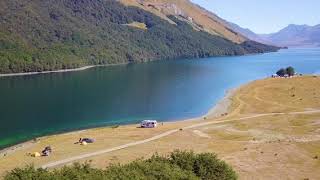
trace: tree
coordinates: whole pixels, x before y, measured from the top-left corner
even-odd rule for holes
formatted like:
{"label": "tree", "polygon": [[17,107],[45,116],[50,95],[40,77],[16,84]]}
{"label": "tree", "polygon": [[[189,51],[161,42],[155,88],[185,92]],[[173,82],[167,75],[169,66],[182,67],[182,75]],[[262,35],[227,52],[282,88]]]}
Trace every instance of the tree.
{"label": "tree", "polygon": [[295,72],[295,69],[294,68],[290,66],[291,67],[287,67],[286,69],[286,73],[290,76],[294,76]]}
{"label": "tree", "polygon": [[279,70],[278,70],[276,74],[277,74],[277,75],[282,77],[286,75],[287,73],[286,69],[282,68]]}

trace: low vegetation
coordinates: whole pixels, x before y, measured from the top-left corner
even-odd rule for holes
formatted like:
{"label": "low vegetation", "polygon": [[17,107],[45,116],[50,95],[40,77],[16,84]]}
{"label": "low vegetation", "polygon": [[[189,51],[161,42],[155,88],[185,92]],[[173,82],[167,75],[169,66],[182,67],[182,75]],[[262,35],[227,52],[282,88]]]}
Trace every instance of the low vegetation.
{"label": "low vegetation", "polygon": [[277,50],[277,48],[252,42],[248,42],[241,44],[236,44],[226,39],[200,31],[196,31],[187,23],[179,20],[173,16],[168,17],[177,24],[175,26],[153,14],[138,8],[125,6],[114,0],[95,1],[61,0],[34,1],[4,0],[0,7],[0,73],[9,73],[39,71],[47,71],[61,69],[75,68],[87,65],[94,65],[128,63],[167,59],[207,57],[211,56],[240,55],[251,53],[258,53]]}
{"label": "low vegetation", "polygon": [[150,159],[144,160],[138,160],[125,165],[113,165],[105,170],[92,168],[89,164],[75,164],[69,167],[64,167],[60,169],[51,171],[44,169],[35,169],[32,165],[22,169],[18,168],[11,171],[5,177],[6,180],[22,180],[37,179],[44,180],[51,179],[49,180],[72,179],[89,179],[87,180],[112,179],[122,180],[131,179],[165,179],[169,180],[176,179],[186,179],[195,180],[200,179],[223,180],[228,180],[237,179],[237,176],[230,166],[223,161],[219,160],[215,154],[209,153],[196,154],[192,152],[182,151],[174,151],[170,156],[164,157],[157,155],[153,155]]}
{"label": "low vegetation", "polygon": [[276,74],[281,77],[285,76],[286,75],[290,76],[294,76],[295,74],[296,73],[294,68],[290,66],[291,67],[284,68],[280,68],[282,69],[278,70]]}

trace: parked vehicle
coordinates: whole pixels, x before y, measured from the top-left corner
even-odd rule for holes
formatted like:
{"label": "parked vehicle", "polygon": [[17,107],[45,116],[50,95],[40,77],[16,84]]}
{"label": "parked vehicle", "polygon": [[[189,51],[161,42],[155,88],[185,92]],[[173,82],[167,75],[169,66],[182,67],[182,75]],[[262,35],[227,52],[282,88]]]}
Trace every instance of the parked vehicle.
{"label": "parked vehicle", "polygon": [[52,152],[52,150],[51,146],[49,146],[45,147],[45,148],[42,152],[42,156],[49,156]]}
{"label": "parked vehicle", "polygon": [[157,126],[157,121],[155,120],[145,120],[141,122],[141,128],[156,128]]}
{"label": "parked vehicle", "polygon": [[80,138],[79,141],[79,143],[83,143],[84,142],[89,143],[93,143],[96,141],[94,139],[90,138]]}

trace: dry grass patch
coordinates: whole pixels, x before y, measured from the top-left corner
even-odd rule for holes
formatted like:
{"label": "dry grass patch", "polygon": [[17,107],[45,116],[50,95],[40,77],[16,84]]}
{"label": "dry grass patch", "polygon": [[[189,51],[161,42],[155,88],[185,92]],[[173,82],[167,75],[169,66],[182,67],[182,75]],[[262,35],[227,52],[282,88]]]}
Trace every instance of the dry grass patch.
{"label": "dry grass patch", "polygon": [[146,24],[144,23],[137,22],[133,22],[129,24],[125,24],[125,25],[136,28],[144,30],[147,30],[148,29]]}
{"label": "dry grass patch", "polygon": [[307,76],[305,77],[298,77],[286,79],[280,78],[259,80],[244,86],[237,91],[236,95],[232,98],[233,102],[231,106],[231,110],[242,114],[263,113],[282,112],[303,111],[307,108],[320,108],[320,77]]}

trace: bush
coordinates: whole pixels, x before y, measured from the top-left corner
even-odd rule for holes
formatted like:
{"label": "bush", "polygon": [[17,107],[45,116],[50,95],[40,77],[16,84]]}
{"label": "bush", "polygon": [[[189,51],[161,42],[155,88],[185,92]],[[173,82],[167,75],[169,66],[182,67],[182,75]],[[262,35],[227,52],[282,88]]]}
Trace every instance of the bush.
{"label": "bush", "polygon": [[126,165],[120,166],[122,165],[116,165],[112,166],[107,170],[104,178],[107,179],[121,180],[134,179],[166,179],[168,180],[183,179],[198,180],[199,178],[191,171],[187,171],[182,169],[178,166],[174,164],[172,164],[168,161],[159,161],[159,159],[149,159],[151,160],[143,161],[136,161],[132,163]]}
{"label": "bush", "polygon": [[292,67],[290,66],[286,68],[287,69],[282,68],[279,70],[278,70],[276,74],[277,74],[277,75],[282,77],[286,75],[290,76],[294,76],[295,74],[295,69]]}
{"label": "bush", "polygon": [[170,180],[181,179],[196,180],[200,179],[221,180],[230,180],[237,179],[237,176],[230,166],[223,161],[219,160],[215,154],[210,153],[196,154],[191,151],[174,151],[170,156],[164,157],[157,155],[153,155],[150,159],[144,160],[138,160],[125,165],[113,165],[105,170],[92,168],[89,164],[74,164],[73,166],[65,167],[53,171],[49,171],[46,169],[36,169],[32,166],[28,166],[24,168],[17,168],[8,173],[5,177],[5,180],[26,180],[37,179],[41,180],[80,179],[93,180],[112,179],[116,180],[137,179],[159,179]]}
{"label": "bush", "polygon": [[178,165],[181,168],[185,170],[191,171],[196,174],[196,176],[202,178],[200,179],[221,180],[228,180],[237,179],[237,175],[236,174],[229,165],[228,165],[223,161],[219,160],[215,154],[210,153],[194,154],[194,152],[190,151],[191,152],[183,151],[173,151],[175,152],[171,153],[170,159],[171,163]]}
{"label": "bush", "polygon": [[237,175],[236,174],[229,165],[228,165],[223,161],[219,160],[216,155],[209,153],[204,153],[206,154],[201,154],[197,155],[194,166],[194,170],[193,170],[196,175],[202,179],[221,180],[228,180],[237,179]]}
{"label": "bush", "polygon": [[177,150],[172,153],[171,152],[170,159],[171,163],[174,164],[178,165],[181,168],[189,171],[193,171],[194,170],[194,166],[196,158],[196,156],[191,150],[190,152],[184,151],[179,151]]}
{"label": "bush", "polygon": [[282,69],[278,70],[276,74],[279,76],[281,76],[281,77],[286,75],[287,73],[285,69],[281,68]]}
{"label": "bush", "polygon": [[289,66],[291,67],[287,67],[286,70],[287,74],[290,76],[294,76],[295,75],[295,71],[293,67]]}

